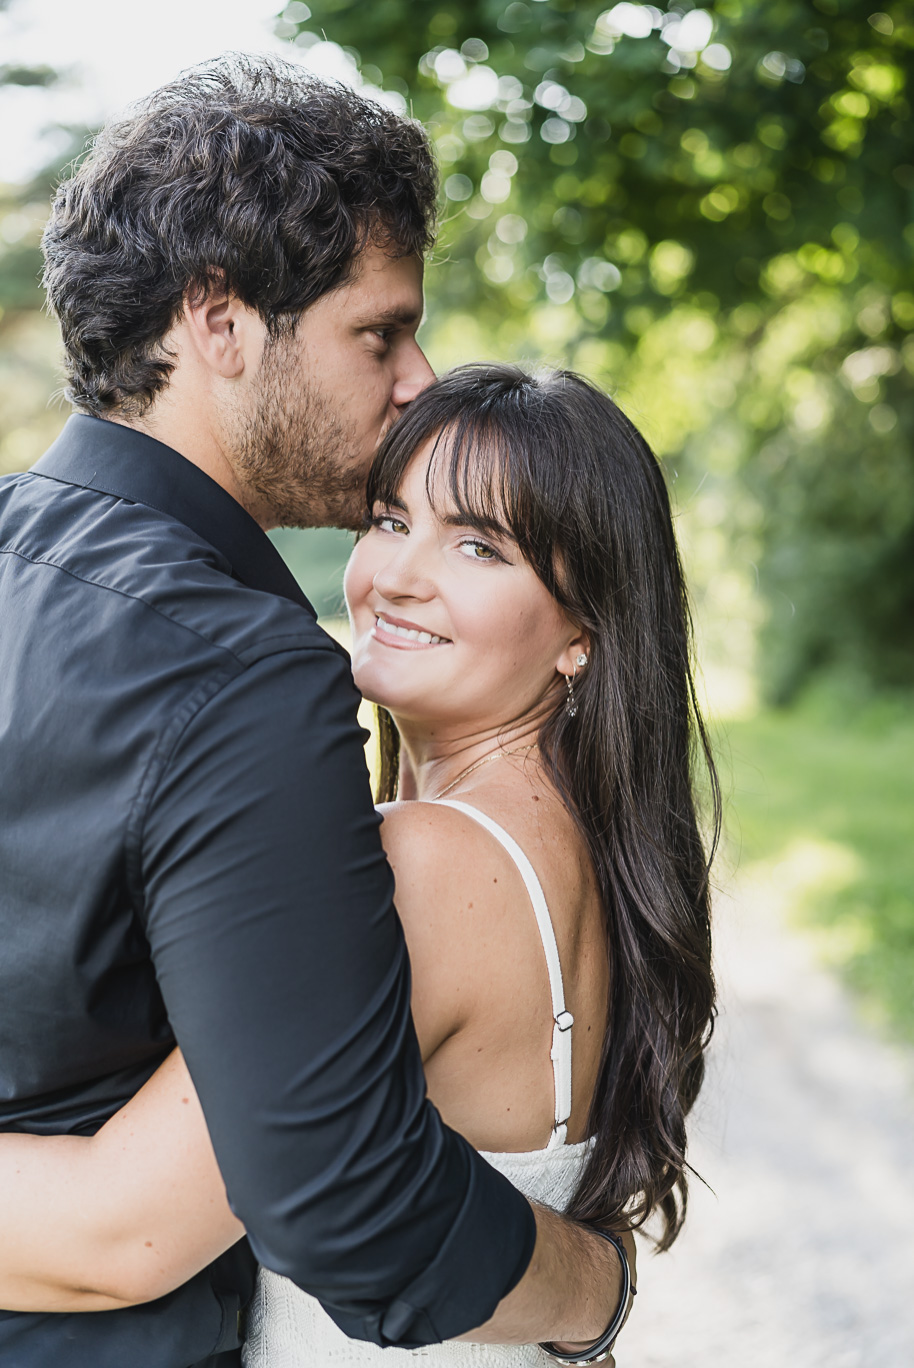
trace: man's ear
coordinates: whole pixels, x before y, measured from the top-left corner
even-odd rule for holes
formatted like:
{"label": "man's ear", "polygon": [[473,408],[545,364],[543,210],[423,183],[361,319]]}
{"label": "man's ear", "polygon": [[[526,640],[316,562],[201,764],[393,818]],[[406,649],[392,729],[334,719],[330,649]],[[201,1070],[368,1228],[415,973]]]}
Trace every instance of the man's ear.
{"label": "man's ear", "polygon": [[183,320],[188,340],[199,360],[216,375],[226,380],[235,380],[252,366],[256,370],[262,356],[265,337],[265,326],[257,313],[241,303],[237,296],[227,290],[222,273],[214,273],[203,287],[185,294]]}

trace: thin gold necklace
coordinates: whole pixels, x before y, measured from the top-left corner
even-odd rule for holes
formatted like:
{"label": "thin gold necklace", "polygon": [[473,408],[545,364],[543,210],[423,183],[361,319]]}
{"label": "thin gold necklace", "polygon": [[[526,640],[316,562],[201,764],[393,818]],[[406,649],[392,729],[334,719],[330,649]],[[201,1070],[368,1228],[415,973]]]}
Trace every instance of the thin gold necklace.
{"label": "thin gold necklace", "polygon": [[443,789],[433,798],[426,801],[436,802],[458,785],[462,781],[476,770],[485,765],[501,758],[527,752],[538,749],[538,742],[531,745],[517,748],[510,750],[498,750],[474,762],[458,774],[456,778]]}

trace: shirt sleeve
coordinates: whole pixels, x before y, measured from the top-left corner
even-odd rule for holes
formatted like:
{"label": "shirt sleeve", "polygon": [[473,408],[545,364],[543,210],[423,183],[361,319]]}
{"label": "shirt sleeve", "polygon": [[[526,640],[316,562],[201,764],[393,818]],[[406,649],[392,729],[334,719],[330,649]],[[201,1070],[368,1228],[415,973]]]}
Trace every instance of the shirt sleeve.
{"label": "shirt sleeve", "polygon": [[413,1348],[461,1333],[483,1322],[520,1278],[532,1254],[536,1228],[528,1202],[443,1122],[427,1099],[419,1051],[409,1011],[409,963],[369,787],[355,689],[345,660],[330,649],[296,649],[270,656],[207,686],[172,726],[137,812],[136,857],[151,950],[169,1016],[199,1094],[232,1207],[245,1225],[258,1260],[318,1297],[348,1335]]}

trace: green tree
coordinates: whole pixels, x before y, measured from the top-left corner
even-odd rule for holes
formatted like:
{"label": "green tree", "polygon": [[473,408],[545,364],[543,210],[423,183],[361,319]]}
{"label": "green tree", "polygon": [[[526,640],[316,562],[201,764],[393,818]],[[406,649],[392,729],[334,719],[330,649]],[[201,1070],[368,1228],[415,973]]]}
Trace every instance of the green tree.
{"label": "green tree", "polygon": [[[59,129],[63,148],[41,171],[24,184],[0,185],[0,473],[30,465],[56,436],[66,416],[60,406],[48,402],[60,386],[57,326],[43,311],[44,298],[40,283],[42,266],[40,240],[51,194],[64,166],[83,149],[89,131],[76,128]],[[57,74],[48,67],[27,67],[0,64],[0,86],[49,87],[57,80]]]}
{"label": "green tree", "polygon": [[295,0],[284,10],[280,31],[306,47],[325,37],[351,52],[365,80],[399,97],[433,133],[442,168],[443,268],[430,274],[438,352],[447,360],[492,353],[565,359],[625,394],[686,486],[702,485],[698,522],[727,539],[742,570],[756,562],[769,607],[761,657],[771,693],[786,699],[817,669],[845,665],[882,684],[914,683],[914,340],[914,279],[912,270],[914,183],[909,96],[914,23],[906,4],[876,12],[858,0],[720,0],[707,6],[575,3],[571,0],[474,0],[458,5],[429,0],[312,0],[309,9]]}
{"label": "green tree", "polygon": [[[0,238],[0,321],[4,315],[40,308],[42,304],[39,282],[41,258],[29,210],[36,201],[45,209],[51,176],[48,172],[26,186],[0,186],[0,212],[2,227]],[[56,81],[56,73],[47,67],[36,68],[0,64],[0,86],[35,86],[46,87]],[[4,0],[0,9],[7,8]]]}

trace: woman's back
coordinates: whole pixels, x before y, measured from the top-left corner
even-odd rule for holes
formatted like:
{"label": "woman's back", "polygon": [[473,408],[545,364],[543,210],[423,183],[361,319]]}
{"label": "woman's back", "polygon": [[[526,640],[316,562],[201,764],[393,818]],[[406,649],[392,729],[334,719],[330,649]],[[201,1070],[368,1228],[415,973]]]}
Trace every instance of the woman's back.
{"label": "woman's back", "polygon": [[554,1017],[546,957],[529,890],[514,858],[473,814],[492,818],[521,849],[541,886],[555,934],[567,1005],[574,1019],[572,1101],[568,1139],[584,1140],[606,1024],[608,969],[603,917],[587,855],[573,820],[543,777],[539,761],[531,757],[502,759],[474,784],[463,785],[452,797],[471,807],[472,813],[440,803],[406,803],[387,808],[382,833],[396,879],[396,902],[405,928],[413,972],[413,1009],[431,1096],[447,1121],[484,1152],[539,1150],[548,1144],[554,1120],[554,1082],[550,1056]]}
{"label": "woman's back", "polygon": [[[605,1025],[607,974],[601,915],[591,877],[574,825],[544,782],[535,761],[514,761],[453,801],[392,805],[385,813],[385,840],[397,880],[397,894],[412,959],[414,1012],[432,1098],[447,1121],[461,1131],[524,1195],[562,1211],[568,1206],[590,1152],[586,1121]],[[395,1363],[402,1351],[380,1348],[346,1338],[314,1299],[279,1276],[263,1271],[246,1330],[245,1368]],[[544,1360],[538,1347],[451,1343],[422,1350],[422,1358],[445,1364],[518,1368]]]}

